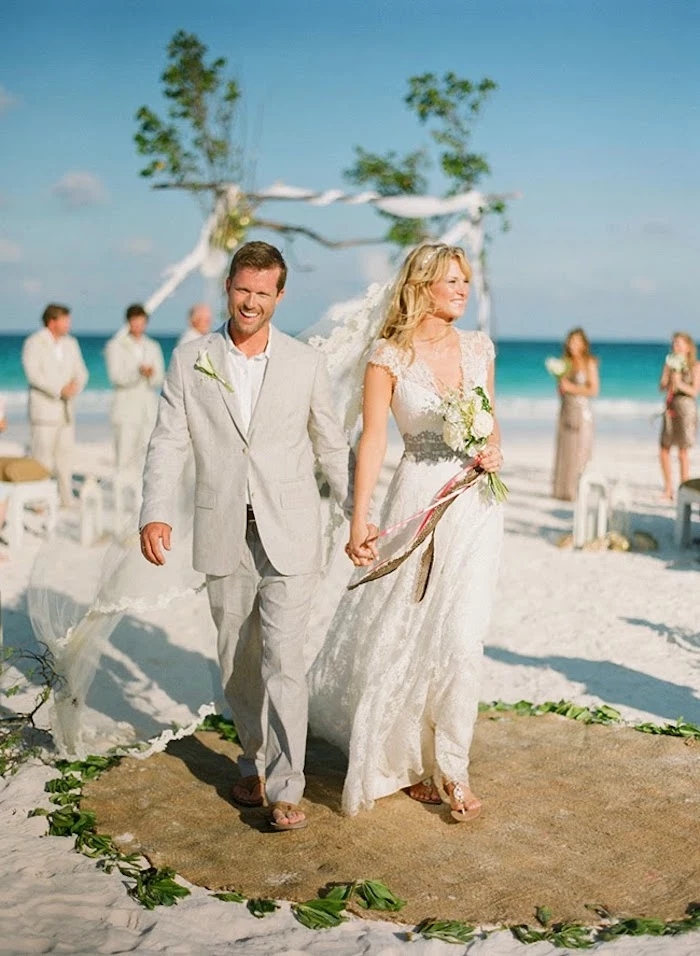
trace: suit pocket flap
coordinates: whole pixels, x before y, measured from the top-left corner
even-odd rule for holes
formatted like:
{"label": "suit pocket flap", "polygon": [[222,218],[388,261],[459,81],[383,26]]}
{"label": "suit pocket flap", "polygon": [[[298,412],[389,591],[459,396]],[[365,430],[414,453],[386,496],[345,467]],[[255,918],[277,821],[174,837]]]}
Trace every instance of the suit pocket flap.
{"label": "suit pocket flap", "polygon": [[280,499],[282,507],[286,509],[313,507],[315,502],[314,497],[314,487],[305,479],[299,480],[291,480],[283,483],[280,492]]}
{"label": "suit pocket flap", "polygon": [[197,489],[195,493],[195,507],[207,509],[212,509],[215,507],[216,499],[216,494],[209,489]]}

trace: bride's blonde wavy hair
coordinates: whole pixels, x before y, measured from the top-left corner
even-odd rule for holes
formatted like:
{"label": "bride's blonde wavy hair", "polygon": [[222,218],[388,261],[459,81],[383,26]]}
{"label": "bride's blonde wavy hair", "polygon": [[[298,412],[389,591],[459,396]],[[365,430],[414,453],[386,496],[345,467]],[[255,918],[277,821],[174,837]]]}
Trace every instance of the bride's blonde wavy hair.
{"label": "bride's blonde wavy hair", "polygon": [[465,278],[471,282],[472,271],[463,249],[459,247],[442,244],[422,244],[412,251],[406,258],[395,284],[384,324],[379,337],[390,341],[401,349],[411,349],[416,328],[434,304],[429,286],[446,277],[453,259],[457,262]]}

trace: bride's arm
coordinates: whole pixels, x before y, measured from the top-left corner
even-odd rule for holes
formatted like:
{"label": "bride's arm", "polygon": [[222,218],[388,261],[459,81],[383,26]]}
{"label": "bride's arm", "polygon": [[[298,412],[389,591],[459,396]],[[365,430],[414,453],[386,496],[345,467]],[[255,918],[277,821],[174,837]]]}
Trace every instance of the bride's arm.
{"label": "bride's arm", "polygon": [[493,431],[486,445],[478,457],[479,463],[486,472],[494,472],[499,471],[503,463],[503,457],[501,449],[501,436],[500,427],[496,414],[495,381],[495,361],[490,362],[487,378],[487,391],[492,405],[494,420],[494,426]]}
{"label": "bride's arm", "polygon": [[355,564],[366,565],[376,558],[378,552],[373,544],[368,545],[368,516],[373,493],[384,461],[387,445],[387,427],[394,382],[392,375],[386,368],[369,363],[365,374],[363,398],[363,426],[357,452],[354,486],[354,501],[348,553]]}

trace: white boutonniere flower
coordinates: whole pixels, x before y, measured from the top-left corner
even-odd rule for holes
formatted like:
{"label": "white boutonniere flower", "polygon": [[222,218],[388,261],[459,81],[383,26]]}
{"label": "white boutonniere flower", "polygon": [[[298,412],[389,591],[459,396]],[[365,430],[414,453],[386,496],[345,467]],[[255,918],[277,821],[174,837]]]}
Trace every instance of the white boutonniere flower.
{"label": "white boutonniere flower", "polygon": [[194,364],[194,369],[202,373],[215,380],[225,387],[228,391],[233,393],[234,390],[230,383],[217,372],[212,363],[209,355],[207,349],[203,349],[198,352],[197,358]]}

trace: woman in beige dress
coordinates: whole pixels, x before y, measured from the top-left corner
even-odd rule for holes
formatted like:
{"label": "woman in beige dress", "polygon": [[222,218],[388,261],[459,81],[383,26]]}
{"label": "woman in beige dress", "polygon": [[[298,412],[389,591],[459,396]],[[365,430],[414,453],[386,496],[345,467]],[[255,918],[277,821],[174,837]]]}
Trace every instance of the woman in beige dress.
{"label": "woman in beige dress", "polygon": [[564,344],[563,353],[568,365],[567,371],[559,378],[558,387],[561,398],[553,486],[553,497],[572,502],[576,497],[578,481],[591,456],[593,440],[593,420],[590,399],[598,395],[599,389],[598,360],[591,354],[589,341],[583,329],[575,328],[568,334]]}
{"label": "woman in beige dress", "polygon": [[695,443],[698,422],[696,399],[700,389],[700,364],[697,360],[696,345],[689,333],[679,332],[673,335],[671,352],[666,359],[659,385],[661,391],[666,392],[666,404],[660,438],[660,460],[664,486],[664,498],[672,502],[674,498],[671,469],[671,447],[678,447],[681,484],[689,479],[689,460],[688,451]]}

